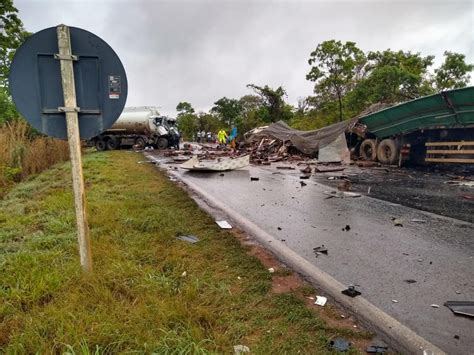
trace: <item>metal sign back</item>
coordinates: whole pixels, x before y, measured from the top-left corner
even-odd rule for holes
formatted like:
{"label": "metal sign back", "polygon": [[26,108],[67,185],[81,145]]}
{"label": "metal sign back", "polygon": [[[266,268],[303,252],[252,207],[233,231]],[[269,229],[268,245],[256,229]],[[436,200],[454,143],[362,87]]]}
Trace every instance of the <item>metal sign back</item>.
{"label": "metal sign back", "polygon": [[[96,35],[80,28],[70,27],[70,35],[72,50],[72,55],[65,58],[59,53],[56,27],[51,27],[36,33],[27,39],[23,45],[17,50],[10,69],[9,84],[14,103],[19,111],[31,125],[39,131],[47,135],[63,139],[67,139],[65,112],[72,110],[78,111],[80,135],[80,139],[89,139],[99,134],[111,126],[117,119],[124,108],[127,96],[127,80],[124,68],[118,56],[108,44]],[[60,60],[71,60],[73,64],[77,107],[65,107],[61,81]]]}

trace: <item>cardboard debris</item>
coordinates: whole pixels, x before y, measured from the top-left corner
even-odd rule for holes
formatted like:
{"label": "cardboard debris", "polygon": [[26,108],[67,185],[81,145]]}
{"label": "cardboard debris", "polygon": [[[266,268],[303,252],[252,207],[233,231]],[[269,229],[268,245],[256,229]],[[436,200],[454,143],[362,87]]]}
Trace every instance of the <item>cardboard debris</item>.
{"label": "cardboard debris", "polygon": [[233,159],[229,158],[225,158],[219,159],[212,161],[199,161],[198,157],[194,156],[190,159],[184,163],[180,165],[181,168],[194,171],[225,171],[238,169],[246,167],[250,164],[250,156],[248,155],[247,155]]}
{"label": "cardboard debris", "polygon": [[223,220],[219,221],[216,221],[216,224],[222,229],[232,229],[232,227],[227,221]]}

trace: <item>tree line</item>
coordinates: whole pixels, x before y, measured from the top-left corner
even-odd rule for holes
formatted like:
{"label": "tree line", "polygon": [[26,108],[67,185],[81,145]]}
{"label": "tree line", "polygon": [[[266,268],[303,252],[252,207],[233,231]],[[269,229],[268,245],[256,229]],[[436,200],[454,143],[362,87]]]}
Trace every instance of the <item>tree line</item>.
{"label": "tree line", "polygon": [[[216,132],[221,128],[229,129],[236,125],[239,135],[253,128],[281,120],[298,129],[314,129],[353,117],[375,103],[394,104],[449,89],[460,88],[469,84],[470,72],[474,69],[474,65],[466,62],[465,54],[446,51],[441,65],[433,69],[434,56],[400,50],[362,51],[354,41],[343,42],[335,40],[321,42],[309,55],[308,64],[308,72],[305,79],[314,83],[314,94],[299,99],[297,105],[288,104],[286,90],[282,86],[275,88],[264,85],[248,84],[249,94],[236,98],[223,97],[217,100],[208,112],[196,112],[190,102],[180,102],[177,106],[179,127],[184,137],[191,138],[199,131]],[[8,72],[15,51],[30,34],[24,28],[12,0],[2,0],[0,6],[0,123],[20,118],[8,91]]]}
{"label": "tree line", "polygon": [[178,112],[178,124],[184,136],[191,139],[198,131],[215,132],[221,128],[229,128],[235,125],[241,134],[255,127],[282,120],[295,128],[304,130],[317,128],[354,117],[375,103],[394,104],[414,99],[446,90],[465,87],[470,81],[470,72],[474,69],[474,65],[467,63],[464,54],[445,51],[443,64],[433,69],[434,55],[423,56],[419,53],[400,50],[389,50],[364,52],[353,42],[344,42],[333,40],[329,40],[321,43],[310,53],[308,63],[310,67],[305,79],[314,83],[313,95],[299,99],[296,107],[286,102],[287,94],[283,87],[274,88],[252,84],[246,86],[254,92],[237,99],[224,97],[216,101],[209,112],[196,112],[189,102],[180,102],[176,108]]}

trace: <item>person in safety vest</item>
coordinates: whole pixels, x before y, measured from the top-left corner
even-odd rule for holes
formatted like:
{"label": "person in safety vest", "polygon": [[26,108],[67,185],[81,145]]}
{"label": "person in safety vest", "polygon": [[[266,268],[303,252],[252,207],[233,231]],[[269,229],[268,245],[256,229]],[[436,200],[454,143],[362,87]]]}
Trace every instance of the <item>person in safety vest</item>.
{"label": "person in safety vest", "polygon": [[218,133],[218,140],[220,144],[226,144],[227,134],[225,131],[226,130],[221,129]]}

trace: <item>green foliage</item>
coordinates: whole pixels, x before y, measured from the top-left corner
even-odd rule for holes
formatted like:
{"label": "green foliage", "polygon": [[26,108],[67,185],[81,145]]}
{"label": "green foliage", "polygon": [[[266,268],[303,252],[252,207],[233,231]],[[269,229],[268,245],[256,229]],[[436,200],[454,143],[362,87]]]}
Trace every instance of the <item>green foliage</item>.
{"label": "green foliage", "polygon": [[[293,294],[276,294],[272,292],[272,276],[260,261],[247,253],[233,234],[219,229],[212,218],[200,209],[187,193],[149,165],[136,163],[144,157],[117,151],[111,151],[84,155],[84,170],[87,192],[94,272],[85,275],[80,269],[75,232],[74,207],[69,164],[58,166],[14,188],[0,203],[0,354],[7,354],[195,354],[224,354],[233,352],[233,345],[245,344],[256,354],[297,353],[330,354],[326,347],[328,339],[341,335],[360,340],[360,333],[327,324]],[[175,239],[180,233],[199,236],[199,243],[191,244]]]}
{"label": "green foliage", "polygon": [[469,73],[474,70],[474,65],[466,63],[465,58],[463,54],[446,51],[444,53],[445,59],[443,64],[437,69],[435,69],[435,86],[438,91],[466,87],[470,80]]}
{"label": "green foliage", "polygon": [[213,106],[209,112],[217,114],[219,118],[227,127],[231,127],[236,124],[240,123],[242,111],[243,111],[243,107],[241,105],[239,100],[234,99],[230,99],[223,97],[215,102]]}
{"label": "green foliage", "polygon": [[291,110],[286,104],[284,99],[287,95],[283,87],[279,87],[275,89],[273,89],[266,85],[263,87],[252,84],[248,84],[247,87],[253,89],[255,93],[259,96],[262,104],[265,109],[260,112],[262,120],[267,123],[280,121],[281,120],[287,121],[291,119]]}
{"label": "green foliage", "polygon": [[191,104],[188,102],[179,102],[176,108],[176,110],[180,113],[194,113],[195,111]]}
{"label": "green foliage", "polygon": [[13,103],[9,94],[6,88],[2,87],[0,87],[0,125],[1,125],[5,122],[7,122],[15,119],[19,117],[19,115],[14,104]]}
{"label": "green foliage", "polygon": [[18,11],[13,4],[13,0],[2,0],[0,4],[0,22],[2,31],[0,31],[0,86],[5,87],[7,84],[10,64],[13,58],[15,51],[30,34],[24,30],[22,22],[17,15]]}
{"label": "green foliage", "polygon": [[316,99],[320,106],[324,106],[327,101],[338,101],[339,122],[343,120],[343,100],[345,96],[355,85],[357,80],[363,73],[363,69],[366,62],[365,54],[358,48],[354,42],[344,42],[332,40],[323,42],[310,54],[309,65],[312,65],[310,72],[306,76],[307,80],[315,82],[314,90]]}

